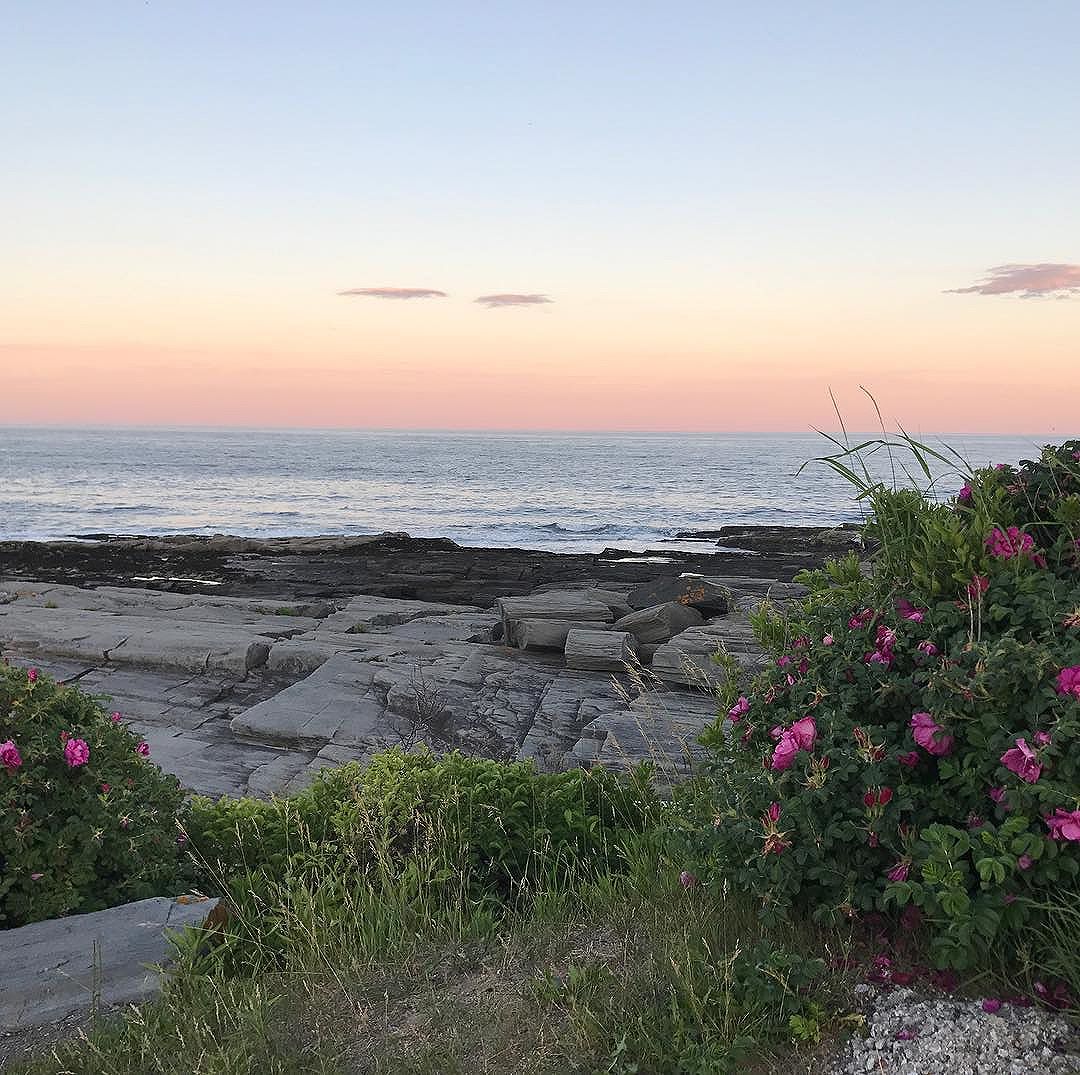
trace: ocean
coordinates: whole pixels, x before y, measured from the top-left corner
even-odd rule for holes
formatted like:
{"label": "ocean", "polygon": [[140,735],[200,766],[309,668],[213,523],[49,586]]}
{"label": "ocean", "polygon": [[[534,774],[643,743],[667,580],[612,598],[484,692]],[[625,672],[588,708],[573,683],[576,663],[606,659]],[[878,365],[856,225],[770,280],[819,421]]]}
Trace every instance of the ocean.
{"label": "ocean", "polygon": [[[850,485],[826,467],[813,463],[797,475],[801,464],[830,450],[826,440],[818,434],[691,434],[402,432],[313,430],[83,429],[0,427],[0,539],[44,539],[101,534],[229,533],[250,536],[357,534],[402,531],[418,537],[447,537],[463,545],[528,548],[572,552],[683,546],[675,534],[730,525],[825,525],[861,519]],[[976,465],[1030,458],[1049,437],[959,436],[925,438],[932,445],[949,444]],[[949,494],[961,483],[955,474],[944,475],[938,488]],[[891,480],[889,462],[879,453],[872,465]]]}

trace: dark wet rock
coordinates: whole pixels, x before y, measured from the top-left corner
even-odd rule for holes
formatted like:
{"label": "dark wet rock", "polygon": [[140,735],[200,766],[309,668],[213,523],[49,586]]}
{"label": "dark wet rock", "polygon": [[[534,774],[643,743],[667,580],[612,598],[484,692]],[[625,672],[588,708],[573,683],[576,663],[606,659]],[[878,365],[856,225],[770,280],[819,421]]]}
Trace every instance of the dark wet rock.
{"label": "dark wet rock", "polygon": [[728,589],[713,580],[697,576],[673,577],[669,576],[657,579],[630,591],[627,600],[631,608],[640,610],[661,604],[671,602],[690,607],[706,615],[718,615],[728,611],[730,595]]}

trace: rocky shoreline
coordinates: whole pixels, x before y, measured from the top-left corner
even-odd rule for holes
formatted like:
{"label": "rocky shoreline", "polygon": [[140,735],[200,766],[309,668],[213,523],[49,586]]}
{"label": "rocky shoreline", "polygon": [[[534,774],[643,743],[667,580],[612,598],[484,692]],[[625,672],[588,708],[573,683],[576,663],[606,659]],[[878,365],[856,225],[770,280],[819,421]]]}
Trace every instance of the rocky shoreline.
{"label": "rocky shoreline", "polygon": [[227,535],[154,537],[100,534],[78,535],[67,541],[0,541],[0,583],[30,579],[80,586],[128,586],[182,593],[214,592],[220,595],[256,597],[287,592],[296,597],[333,597],[344,592],[492,607],[498,597],[528,594],[539,585],[588,581],[630,586],[681,573],[790,581],[796,573],[859,545],[859,529],[847,524],[840,527],[726,527],[713,531],[681,533],[677,538],[702,543],[699,553],[664,548],[636,550],[608,549],[596,554],[562,553],[512,548],[463,547],[448,539],[424,539],[398,533],[363,536],[252,538]]}
{"label": "rocky shoreline", "polygon": [[852,528],[728,528],[700,537],[702,552],[608,550],[595,555],[461,547],[450,541],[385,534],[372,537],[281,538],[96,536],[89,541],[0,543],[0,655],[14,663],[34,666],[106,698],[148,740],[156,762],[198,793],[266,796],[299,790],[321,770],[396,746],[453,749],[490,757],[532,759],[545,770],[600,763],[619,768],[650,760],[668,780],[683,774],[717,706],[706,682],[715,652],[725,650],[747,668],[760,659],[745,614],[765,597],[784,602],[799,593],[792,576],[858,544]]}

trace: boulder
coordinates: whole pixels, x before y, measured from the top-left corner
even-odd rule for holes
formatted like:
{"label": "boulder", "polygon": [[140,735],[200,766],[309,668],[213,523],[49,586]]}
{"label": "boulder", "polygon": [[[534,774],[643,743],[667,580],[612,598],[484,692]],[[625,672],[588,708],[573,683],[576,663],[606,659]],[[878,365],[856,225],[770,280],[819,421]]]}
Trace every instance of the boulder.
{"label": "boulder", "polygon": [[626,598],[632,609],[641,610],[656,605],[672,602],[691,607],[706,615],[716,615],[726,613],[729,609],[729,593],[726,588],[702,576],[687,575],[678,577],[673,576],[663,577],[631,590]]}
{"label": "boulder", "polygon": [[705,623],[702,615],[694,608],[673,601],[656,605],[633,612],[616,621],[613,630],[630,632],[640,644],[657,644],[666,642],[684,630]]}
{"label": "boulder", "polygon": [[594,622],[574,620],[562,620],[535,618],[527,618],[515,622],[513,643],[521,650],[564,650],[568,633],[572,630],[580,629],[589,630],[603,629],[603,625]]}
{"label": "boulder", "polygon": [[566,663],[569,668],[598,671],[624,671],[627,664],[633,660],[636,654],[636,642],[633,635],[622,631],[589,630],[575,629],[568,633],[565,647]]}

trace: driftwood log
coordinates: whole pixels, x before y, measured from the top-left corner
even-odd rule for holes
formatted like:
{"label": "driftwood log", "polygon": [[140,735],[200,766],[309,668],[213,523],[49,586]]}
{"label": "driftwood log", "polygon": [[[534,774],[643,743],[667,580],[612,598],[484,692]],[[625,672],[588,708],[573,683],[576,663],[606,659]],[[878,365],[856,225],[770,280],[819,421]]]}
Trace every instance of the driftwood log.
{"label": "driftwood log", "polygon": [[565,647],[566,664],[570,668],[584,670],[607,671],[621,671],[636,655],[636,644],[633,636],[626,632],[589,629],[573,629],[568,632]]}

